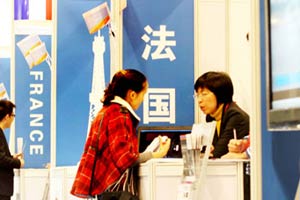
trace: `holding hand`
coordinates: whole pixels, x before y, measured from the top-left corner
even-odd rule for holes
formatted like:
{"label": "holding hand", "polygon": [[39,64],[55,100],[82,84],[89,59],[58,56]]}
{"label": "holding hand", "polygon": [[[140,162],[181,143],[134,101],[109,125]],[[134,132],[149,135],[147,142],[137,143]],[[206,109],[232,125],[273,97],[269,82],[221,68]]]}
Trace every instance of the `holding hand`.
{"label": "holding hand", "polygon": [[240,153],[244,152],[248,147],[249,145],[248,140],[244,139],[232,139],[229,141],[228,148],[229,152]]}
{"label": "holding hand", "polygon": [[24,158],[24,154],[22,153],[18,153],[14,155],[13,154],[13,158],[21,160],[20,161],[20,168],[23,168],[25,164]]}
{"label": "holding hand", "polygon": [[155,158],[161,158],[167,155],[169,148],[170,148],[171,140],[172,139],[168,138],[165,139],[160,136],[159,135],[159,140],[160,144],[158,150],[152,153],[154,159]]}
{"label": "holding hand", "polygon": [[250,144],[248,139],[231,139],[228,144],[228,150],[229,152],[221,157],[221,158],[226,159],[247,159],[248,157],[246,151]]}
{"label": "holding hand", "polygon": [[18,153],[14,155],[13,154],[13,158],[19,158],[17,159],[22,158],[24,157],[24,154],[22,153]]}

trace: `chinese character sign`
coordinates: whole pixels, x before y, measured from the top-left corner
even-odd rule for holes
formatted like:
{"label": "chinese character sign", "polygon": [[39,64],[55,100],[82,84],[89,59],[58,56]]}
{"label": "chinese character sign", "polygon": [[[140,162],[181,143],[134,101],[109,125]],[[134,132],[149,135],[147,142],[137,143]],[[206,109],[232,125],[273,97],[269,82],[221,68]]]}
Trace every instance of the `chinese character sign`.
{"label": "chinese character sign", "polygon": [[169,0],[139,0],[138,3],[133,0],[128,0],[126,9],[124,10],[123,21],[123,64],[124,68],[135,68],[141,71],[146,75],[150,87],[148,93],[145,97],[142,108],[136,112],[142,119],[140,125],[145,124],[152,126],[181,125],[190,125],[194,123],[194,98],[193,100],[194,71],[194,1],[186,0],[179,1]]}
{"label": "chinese character sign", "polygon": [[174,88],[166,88],[168,89],[160,88],[149,88],[144,100],[144,123],[147,124],[150,122],[168,122],[172,124],[176,123],[175,122],[175,90]]}
{"label": "chinese character sign", "polygon": [[[172,39],[173,36],[174,38],[175,32],[173,31],[167,31],[165,25],[160,25],[160,30],[156,31],[152,29],[148,24],[144,29],[146,33],[142,37],[146,44],[145,48],[143,52],[142,57],[146,60],[148,59],[150,52],[151,54],[151,58],[154,60],[155,59],[168,59],[171,61],[175,60],[176,58],[171,48],[172,46],[176,46],[176,41]],[[152,54],[151,52],[152,48],[152,47],[156,49],[154,50]],[[170,40],[169,37],[171,37],[172,38]]]}

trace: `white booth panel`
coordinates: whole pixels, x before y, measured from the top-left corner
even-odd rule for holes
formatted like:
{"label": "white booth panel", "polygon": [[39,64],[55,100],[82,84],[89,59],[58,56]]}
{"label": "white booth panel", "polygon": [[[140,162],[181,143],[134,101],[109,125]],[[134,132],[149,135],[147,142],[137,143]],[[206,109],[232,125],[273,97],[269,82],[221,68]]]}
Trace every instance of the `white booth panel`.
{"label": "white booth panel", "polygon": [[[182,159],[153,159],[141,165],[139,173],[140,178],[139,187],[140,200],[159,200],[161,199],[176,200],[179,185],[181,181],[183,170],[183,164]],[[244,192],[243,177],[244,177],[243,164],[245,160],[209,160],[207,168],[207,175],[203,183],[203,190],[201,195],[201,199],[212,200],[225,199],[238,200],[242,200]]]}
{"label": "white booth panel", "polygon": [[[141,200],[162,200],[160,199],[176,200],[179,185],[181,181],[183,170],[183,164],[182,159],[171,159],[152,159],[147,162],[140,165],[139,170],[139,194]],[[244,188],[243,181],[244,174],[243,165],[246,160],[208,160],[207,175],[203,183],[203,192],[202,197],[207,200],[216,200],[220,199],[241,200],[243,199],[243,192]],[[12,200],[42,200],[47,189],[49,178],[49,169],[20,169],[20,174],[16,173],[15,180],[15,192]],[[69,194],[77,171],[77,166],[68,166],[66,167],[58,167],[50,170],[50,187],[49,194],[50,200],[76,200],[81,199]]]}
{"label": "white booth panel", "polygon": [[49,193],[49,170],[47,169],[20,169],[20,194],[21,200],[42,200],[45,194]]}

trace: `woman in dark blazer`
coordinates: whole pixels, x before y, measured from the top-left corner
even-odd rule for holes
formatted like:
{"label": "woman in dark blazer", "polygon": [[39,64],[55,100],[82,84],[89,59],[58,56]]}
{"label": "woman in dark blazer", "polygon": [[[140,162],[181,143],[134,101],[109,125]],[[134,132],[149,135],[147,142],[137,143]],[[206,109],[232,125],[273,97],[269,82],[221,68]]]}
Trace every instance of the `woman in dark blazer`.
{"label": "woman in dark blazer", "polygon": [[7,100],[0,100],[0,200],[10,200],[12,195],[13,195],[13,189],[14,173],[13,169],[16,168],[20,168],[24,166],[23,154],[17,154],[13,156],[11,154],[9,149],[8,144],[3,131],[7,128],[11,128],[10,127],[14,119],[15,115],[13,112],[15,105],[11,102]]}
{"label": "woman in dark blazer", "polygon": [[234,138],[234,135],[236,135],[236,139],[240,139],[249,134],[249,118],[248,114],[244,111],[232,100],[233,94],[233,85],[231,79],[227,73],[221,72],[217,72],[211,71],[205,73],[199,77],[196,81],[194,85],[194,89],[196,93],[195,97],[196,97],[199,107],[203,112],[206,116],[206,121],[208,122],[216,119],[216,128],[212,144],[211,156],[215,158],[219,158],[228,152],[228,144],[230,140]]}

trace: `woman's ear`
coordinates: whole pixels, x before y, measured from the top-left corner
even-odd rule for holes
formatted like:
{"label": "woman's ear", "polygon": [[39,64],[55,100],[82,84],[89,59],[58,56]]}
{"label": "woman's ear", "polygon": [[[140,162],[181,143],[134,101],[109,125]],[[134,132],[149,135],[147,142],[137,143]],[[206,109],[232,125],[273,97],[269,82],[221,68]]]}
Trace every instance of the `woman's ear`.
{"label": "woman's ear", "polygon": [[129,89],[127,92],[126,99],[125,100],[129,102],[131,102],[136,96],[136,92],[132,90]]}
{"label": "woman's ear", "polygon": [[137,94],[135,91],[131,90],[131,96],[132,98],[136,98]]}

